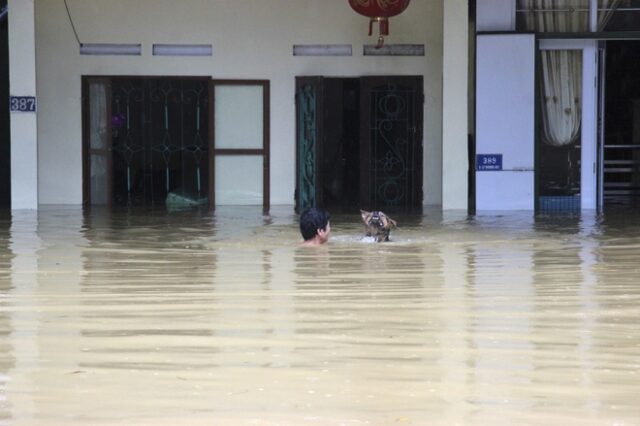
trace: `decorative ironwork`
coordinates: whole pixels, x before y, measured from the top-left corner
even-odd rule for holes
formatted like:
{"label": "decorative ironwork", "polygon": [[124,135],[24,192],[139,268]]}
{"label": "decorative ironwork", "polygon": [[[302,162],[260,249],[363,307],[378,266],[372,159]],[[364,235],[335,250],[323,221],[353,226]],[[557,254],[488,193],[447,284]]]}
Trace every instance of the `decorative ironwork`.
{"label": "decorative ironwork", "polygon": [[125,203],[131,206],[133,199],[132,168],[138,168],[139,163],[144,162],[142,138],[142,130],[140,126],[140,121],[136,119],[141,113],[140,105],[144,102],[144,95],[140,81],[127,80],[129,81],[114,81],[112,92],[112,143],[114,167],[114,192],[117,203]]}
{"label": "decorative ironwork", "polygon": [[412,107],[414,100],[415,92],[409,88],[399,88],[394,85],[389,84],[377,87],[371,92],[371,154],[369,168],[369,179],[373,184],[370,188],[370,198],[372,206],[376,208],[411,208],[414,204],[415,184],[416,186],[414,169],[416,156],[419,152],[413,141],[413,135],[415,130],[412,118]]}
{"label": "decorative ironwork", "polygon": [[208,107],[208,84],[207,80],[187,79],[137,79],[115,78],[112,85],[112,125],[114,161],[114,197],[116,203],[130,205],[138,204],[153,205],[164,205],[167,195],[173,192],[187,197],[201,198],[207,194],[208,171],[207,162],[202,160],[207,157]]}
{"label": "decorative ironwork", "polygon": [[299,107],[298,128],[300,133],[298,138],[299,142],[298,152],[299,156],[299,174],[298,181],[299,185],[298,190],[299,203],[298,207],[301,211],[307,208],[317,206],[316,191],[316,176],[317,156],[316,152],[317,146],[317,97],[316,88],[311,85],[304,85],[299,93]]}

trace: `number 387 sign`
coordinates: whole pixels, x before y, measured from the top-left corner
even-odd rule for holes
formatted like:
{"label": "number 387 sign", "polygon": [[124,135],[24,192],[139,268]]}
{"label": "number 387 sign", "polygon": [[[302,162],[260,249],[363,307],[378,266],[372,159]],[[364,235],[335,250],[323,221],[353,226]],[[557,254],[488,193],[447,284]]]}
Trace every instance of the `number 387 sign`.
{"label": "number 387 sign", "polygon": [[36,112],[37,109],[36,98],[35,96],[10,96],[10,112]]}

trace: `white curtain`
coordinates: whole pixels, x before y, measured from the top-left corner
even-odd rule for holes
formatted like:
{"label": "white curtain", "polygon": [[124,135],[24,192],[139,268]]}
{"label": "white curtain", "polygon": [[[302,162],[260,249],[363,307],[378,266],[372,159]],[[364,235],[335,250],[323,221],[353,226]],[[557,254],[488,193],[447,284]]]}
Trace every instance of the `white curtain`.
{"label": "white curtain", "polygon": [[525,17],[527,30],[539,32],[584,32],[588,31],[589,14],[589,0],[519,0],[519,9],[529,11],[524,14]]}
{"label": "white curtain", "polygon": [[90,149],[106,149],[107,122],[107,92],[106,85],[101,82],[91,82],[89,86],[90,114]]}
{"label": "white curtain", "polygon": [[581,51],[573,50],[549,50],[542,52],[542,111],[544,139],[549,145],[560,146],[568,145],[577,141],[581,125],[582,59]]}
{"label": "white curtain", "polygon": [[[560,50],[542,51],[542,85],[541,89],[543,106],[542,110],[544,139],[549,145],[564,146],[576,142],[580,131],[581,119],[582,60],[580,51]],[[526,30],[538,32],[589,32],[589,0],[519,0],[519,9],[524,11]],[[603,29],[621,0],[598,0],[598,30]]]}
{"label": "white curtain", "polygon": [[[108,143],[107,137],[108,135],[107,128],[109,116],[107,118],[107,87],[105,81],[92,81],[89,86],[90,115],[89,130],[90,148],[93,150],[106,150]],[[104,205],[108,203],[108,177],[107,164],[104,155],[90,154],[90,201],[92,205]]]}
{"label": "white curtain", "polygon": [[[531,31],[546,32],[585,32],[589,31],[589,8],[590,0],[519,0],[519,10],[526,11],[530,11],[524,13],[527,29]],[[602,31],[621,2],[621,0],[597,0],[598,16],[598,31]]]}
{"label": "white curtain", "polygon": [[[550,50],[541,52],[542,58],[542,83],[541,87],[542,101],[542,112],[544,136],[543,140],[550,145],[563,146],[571,144],[577,141],[579,135],[581,123],[581,102],[582,68],[581,52],[568,50]],[[586,32],[589,28],[589,0],[520,0],[520,8],[529,11],[524,14],[527,30],[539,32]]]}

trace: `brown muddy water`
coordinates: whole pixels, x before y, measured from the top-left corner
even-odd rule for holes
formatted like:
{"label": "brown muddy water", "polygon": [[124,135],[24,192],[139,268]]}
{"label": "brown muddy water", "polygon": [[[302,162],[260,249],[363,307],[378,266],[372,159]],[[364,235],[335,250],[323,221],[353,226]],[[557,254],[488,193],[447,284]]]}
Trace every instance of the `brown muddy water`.
{"label": "brown muddy water", "polygon": [[390,243],[376,244],[364,240],[359,215],[333,215],[331,242],[321,248],[300,248],[296,216],[290,206],[274,208],[268,217],[255,208],[221,208],[216,212],[83,212],[74,208],[44,208],[37,212],[14,212],[0,217],[0,425],[613,425],[640,425],[640,215],[631,213],[572,216],[534,216],[528,213],[474,216],[426,211],[420,216],[400,216]]}

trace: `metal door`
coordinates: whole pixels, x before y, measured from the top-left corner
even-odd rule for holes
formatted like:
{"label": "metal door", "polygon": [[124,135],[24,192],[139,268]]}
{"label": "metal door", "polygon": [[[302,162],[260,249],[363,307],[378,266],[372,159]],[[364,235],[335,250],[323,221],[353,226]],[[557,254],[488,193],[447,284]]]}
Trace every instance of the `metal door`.
{"label": "metal door", "polygon": [[422,165],[423,80],[421,76],[382,76],[380,77],[362,77],[361,82],[361,132],[360,200],[362,208],[407,212],[422,206],[422,184],[423,180]]}
{"label": "metal door", "polygon": [[322,122],[323,100],[323,77],[296,77],[296,192],[295,197],[296,211],[300,212],[307,208],[317,206],[322,198],[321,187],[318,183],[318,166],[320,162],[320,146],[323,130]]}

